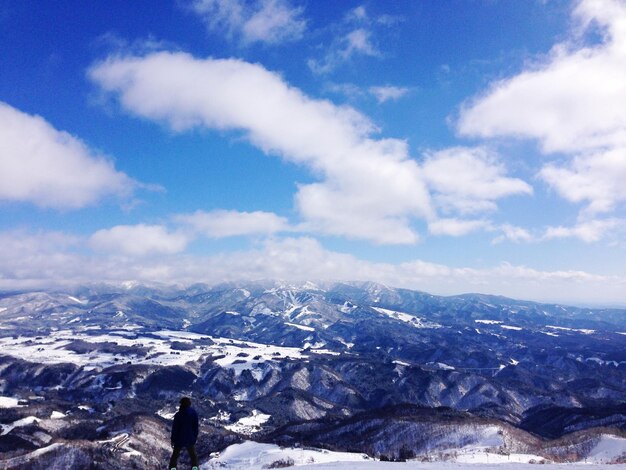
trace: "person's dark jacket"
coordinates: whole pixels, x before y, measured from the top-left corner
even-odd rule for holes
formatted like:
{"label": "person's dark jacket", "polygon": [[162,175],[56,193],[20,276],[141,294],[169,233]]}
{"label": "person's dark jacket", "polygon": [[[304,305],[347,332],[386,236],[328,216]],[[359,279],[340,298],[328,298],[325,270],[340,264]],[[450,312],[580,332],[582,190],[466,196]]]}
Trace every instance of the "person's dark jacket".
{"label": "person's dark jacket", "polygon": [[191,407],[187,407],[185,408],[180,408],[178,412],[175,414],[171,433],[171,443],[176,447],[188,447],[195,445],[198,435],[199,429],[197,412]]}

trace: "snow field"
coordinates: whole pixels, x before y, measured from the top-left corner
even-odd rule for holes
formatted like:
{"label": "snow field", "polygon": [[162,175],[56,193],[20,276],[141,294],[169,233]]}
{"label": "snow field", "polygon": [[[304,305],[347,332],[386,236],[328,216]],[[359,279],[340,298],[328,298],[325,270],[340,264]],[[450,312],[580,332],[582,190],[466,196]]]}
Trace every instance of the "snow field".
{"label": "snow field", "polygon": [[[621,438],[609,435],[602,435],[599,441],[596,445],[590,452],[586,460],[587,463],[603,463],[615,461],[619,458],[626,459],[626,439]],[[626,468],[626,465],[621,465],[622,469]]]}
{"label": "snow field", "polygon": [[[345,462],[302,465],[297,467],[298,470],[338,470],[342,469],[351,470],[533,470],[540,468],[536,464],[510,463],[509,462],[497,464],[440,462],[387,462],[372,461],[368,462],[350,462],[348,466]],[[582,468],[587,468],[591,467],[594,470],[623,470],[624,466],[617,465],[595,465]],[[550,464],[548,468],[551,470],[572,470],[576,468],[575,464]],[[250,467],[256,470],[257,467]]]}
{"label": "snow field", "polygon": [[287,322],[285,322],[285,326],[286,325],[299,329],[306,331],[312,332],[315,331],[315,328],[303,325]]}
{"label": "snow field", "polygon": [[156,414],[167,420],[171,420],[173,419],[176,412],[175,409],[173,412],[173,408],[163,408],[154,413]]}
{"label": "snow field", "polygon": [[554,329],[555,330],[568,331],[579,332],[585,334],[591,334],[595,333],[595,330],[589,329],[579,329],[550,325],[546,325],[546,328]]}
{"label": "snow field", "polygon": [[[229,446],[220,455],[209,462],[200,466],[201,470],[225,469],[234,470],[259,470],[265,468],[277,461],[293,461],[293,465],[304,468],[300,465],[319,463],[340,462],[345,467],[336,468],[353,468],[353,462],[361,462],[370,458],[363,454],[339,452],[333,452],[324,450],[295,448],[282,448],[273,444],[263,444],[250,441],[246,442]],[[311,468],[318,468],[316,465]]]}
{"label": "snow field", "polygon": [[223,426],[227,429],[234,432],[246,435],[250,435],[256,432],[260,431],[262,425],[266,423],[271,417],[270,415],[261,413],[257,410],[253,410],[251,415],[240,419],[235,423],[231,425]]}
{"label": "snow field", "polygon": [[[334,470],[338,469],[361,470],[514,470],[530,470],[538,468],[535,464],[530,463],[544,460],[541,456],[526,454],[503,455],[485,452],[480,447],[481,443],[487,445],[496,438],[487,432],[479,445],[457,455],[455,460],[440,462],[420,462],[416,461],[400,462],[386,462],[376,461],[364,454],[341,452],[334,452],[321,449],[301,448],[283,448],[273,444],[265,444],[249,441],[230,446],[199,468],[202,470],[260,470],[278,462],[288,463],[299,470]],[[626,440],[604,435],[596,447],[596,456],[620,456],[618,452],[623,451]],[[587,462],[595,465],[575,464],[550,464],[550,470],[571,470],[582,465],[593,470],[616,470],[626,468],[622,465],[605,465],[605,458]]]}
{"label": "snow field", "polygon": [[511,330],[515,331],[519,331],[523,330],[523,328],[515,326],[500,324],[502,325],[498,325],[503,329]]}
{"label": "snow field", "polygon": [[523,464],[527,464],[533,461],[537,462],[545,460],[543,457],[531,454],[516,454],[504,455],[495,453],[483,452],[466,452],[458,454],[453,460],[455,463],[477,464],[491,464],[495,463],[500,464],[507,464],[512,463]]}
{"label": "snow field", "polygon": [[0,408],[15,408],[21,406],[17,404],[19,403],[19,402],[17,398],[10,397],[0,396]]}
{"label": "snow field", "polygon": [[[323,349],[312,349],[305,352],[299,348],[277,346],[215,337],[183,331],[159,331],[143,337],[140,333],[130,333],[126,331],[114,331],[107,334],[95,335],[68,330],[54,331],[46,337],[0,337],[0,347],[4,354],[30,361],[45,364],[74,363],[88,370],[112,366],[121,361],[131,360],[136,364],[171,366],[195,362],[208,355],[219,357],[215,362],[222,367],[234,370],[238,376],[243,370],[252,370],[259,364],[270,361],[289,359],[307,359],[311,353],[324,354],[336,354],[331,351]],[[128,347],[138,346],[150,350],[145,356],[122,355],[97,350],[82,354],[65,348],[77,339],[91,344],[109,342]],[[171,346],[172,340],[190,344],[195,346],[188,350],[173,350]],[[14,402],[7,400],[0,400],[0,406]],[[215,344],[203,344],[203,340],[211,340]]]}
{"label": "snow field", "polygon": [[410,325],[416,328],[439,328],[442,326],[435,323],[427,322],[424,321],[420,318],[410,314],[387,309],[379,307],[371,307],[376,311],[390,318],[401,321]]}

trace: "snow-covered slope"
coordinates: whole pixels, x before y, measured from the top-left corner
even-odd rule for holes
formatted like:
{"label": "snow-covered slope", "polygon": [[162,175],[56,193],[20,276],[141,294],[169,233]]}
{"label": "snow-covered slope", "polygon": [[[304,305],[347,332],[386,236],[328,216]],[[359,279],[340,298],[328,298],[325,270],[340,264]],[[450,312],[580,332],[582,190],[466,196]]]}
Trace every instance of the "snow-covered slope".
{"label": "snow-covered slope", "polygon": [[590,463],[611,463],[620,461],[626,463],[626,439],[611,435],[601,435],[599,440],[595,446],[591,450],[585,459],[585,462]]}
{"label": "snow-covered slope", "polygon": [[[311,448],[280,447],[273,444],[264,444],[251,441],[246,441],[242,443],[230,446],[222,452],[213,456],[211,460],[200,466],[201,470],[260,470],[274,468],[295,467],[301,470],[309,469],[314,470],[348,469],[353,470],[397,470],[401,469],[412,470],[477,470],[532,470],[537,463],[548,463],[541,456],[529,454],[497,454],[486,452],[480,446],[469,449],[458,455],[448,455],[446,461],[422,462],[417,459],[404,462],[389,462],[377,461],[364,454],[340,452]],[[595,460],[588,459],[588,463],[596,465],[585,467],[595,470],[605,469],[618,470],[614,464],[610,466],[606,463],[615,461],[616,453],[623,449],[621,443],[609,440],[604,440],[599,443],[599,453],[609,452],[614,460],[601,459]],[[552,470],[572,470],[572,464],[553,464],[549,465]]]}
{"label": "snow-covered slope", "polygon": [[[534,464],[522,464],[509,462],[499,464],[469,463],[439,462],[435,463],[413,462],[384,462],[375,461],[369,462],[350,463],[348,467],[344,462],[339,462],[323,464],[314,464],[299,466],[296,470],[342,470],[346,469],[353,470],[479,470],[534,470],[538,467]],[[572,470],[572,464],[551,464],[549,470]],[[591,467],[582,467],[591,470],[616,470],[614,465],[598,465]]]}
{"label": "snow-covered slope", "polygon": [[334,452],[318,449],[284,448],[271,444],[263,444],[251,441],[247,441],[240,444],[230,446],[206,464],[201,466],[202,470],[226,469],[233,470],[258,470],[270,468],[277,468],[282,463],[288,466],[319,463],[340,462],[347,468],[352,468],[355,463],[370,460],[366,455],[342,452]]}

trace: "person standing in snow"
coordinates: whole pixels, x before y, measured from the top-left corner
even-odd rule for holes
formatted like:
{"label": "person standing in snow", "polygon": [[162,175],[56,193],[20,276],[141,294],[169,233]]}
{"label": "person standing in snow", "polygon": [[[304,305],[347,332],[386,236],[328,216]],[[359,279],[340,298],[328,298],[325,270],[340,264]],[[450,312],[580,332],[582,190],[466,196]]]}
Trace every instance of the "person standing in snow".
{"label": "person standing in snow", "polygon": [[176,470],[177,461],[182,449],[186,448],[191,460],[192,470],[198,470],[198,460],[195,448],[195,444],[198,436],[199,428],[198,415],[194,408],[191,407],[191,399],[187,397],[183,397],[180,401],[180,406],[178,411],[174,416],[171,434],[171,444],[173,448],[173,452],[170,460],[169,467],[172,470]]}

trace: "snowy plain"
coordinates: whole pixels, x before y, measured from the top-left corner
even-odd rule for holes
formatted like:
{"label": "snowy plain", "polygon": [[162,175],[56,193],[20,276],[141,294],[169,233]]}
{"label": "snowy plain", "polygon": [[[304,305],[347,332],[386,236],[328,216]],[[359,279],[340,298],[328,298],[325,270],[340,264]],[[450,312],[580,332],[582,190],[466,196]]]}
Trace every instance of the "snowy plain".
{"label": "snowy plain", "polygon": [[[426,470],[531,470],[537,468],[537,464],[544,459],[540,456],[521,454],[502,455],[486,452],[481,448],[466,449],[452,461],[421,462],[417,461],[399,462],[387,462],[377,461],[364,454],[343,452],[335,452],[321,449],[305,448],[285,448],[272,444],[265,444],[252,441],[246,441],[240,444],[231,445],[218,455],[213,456],[210,462],[201,465],[201,470],[215,470],[219,469],[238,470],[258,470],[270,468],[278,468],[281,463],[302,470],[324,470],[339,469],[362,470],[399,470],[403,469]],[[626,439],[604,436],[592,451],[586,463],[574,463],[548,464],[551,470],[560,470],[581,468],[596,469],[626,469],[626,464],[601,464],[607,459],[626,454]]]}
{"label": "snowy plain", "polygon": [[[369,462],[350,463],[339,462],[298,466],[298,470],[335,470],[339,469],[360,470],[531,470],[537,468],[537,465],[529,464],[510,463],[504,464],[469,464],[446,462],[382,462],[375,461]],[[626,468],[626,465],[587,465],[582,468],[613,470],[620,470]],[[575,468],[581,468],[579,464],[552,464],[548,467],[552,470],[571,470]],[[256,467],[247,467],[251,470],[256,470]]]}
{"label": "snowy plain", "polygon": [[[20,336],[0,337],[0,348],[4,354],[43,364],[73,363],[82,366],[87,370],[112,366],[121,360],[121,356],[96,349],[87,353],[77,353],[71,349],[71,344],[78,340],[93,344],[113,343],[119,346],[130,347],[138,346],[149,350],[145,356],[123,356],[124,360],[132,359],[135,364],[148,364],[166,366],[182,365],[199,360],[203,357],[210,355],[217,357],[215,362],[222,367],[234,370],[238,376],[245,369],[252,370],[260,364],[277,360],[292,359],[305,360],[312,354],[338,354],[325,349],[309,349],[305,352],[302,348],[286,347],[222,338],[182,331],[162,330],[145,334],[141,332],[113,331],[102,334],[90,331],[61,330],[53,332],[46,337]],[[184,350],[173,349],[171,344],[175,341],[188,344],[191,348]],[[9,400],[0,400],[0,406],[8,406]],[[203,340],[208,340],[211,344],[204,343]]]}

